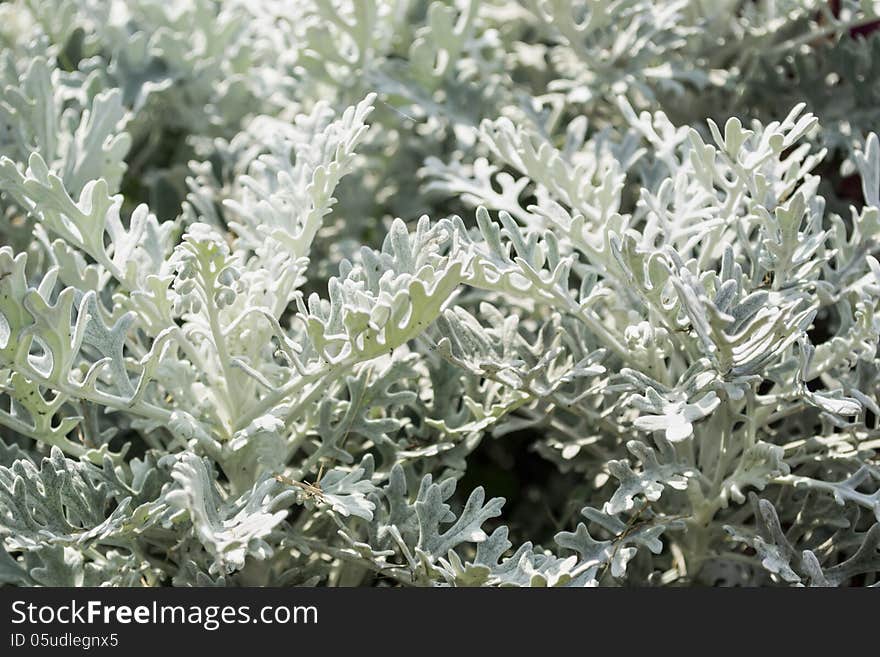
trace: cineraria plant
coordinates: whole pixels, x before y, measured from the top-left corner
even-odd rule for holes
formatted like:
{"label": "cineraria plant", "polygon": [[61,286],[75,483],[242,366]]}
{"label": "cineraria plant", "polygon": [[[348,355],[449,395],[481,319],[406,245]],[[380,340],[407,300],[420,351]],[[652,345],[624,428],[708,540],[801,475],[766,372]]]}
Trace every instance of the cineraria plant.
{"label": "cineraria plant", "polygon": [[624,586],[746,585],[863,586],[880,582],[880,356],[880,221],[879,6],[867,0],[749,2],[674,0],[19,0],[0,5],[0,482],[0,584],[27,586],[390,586]]}

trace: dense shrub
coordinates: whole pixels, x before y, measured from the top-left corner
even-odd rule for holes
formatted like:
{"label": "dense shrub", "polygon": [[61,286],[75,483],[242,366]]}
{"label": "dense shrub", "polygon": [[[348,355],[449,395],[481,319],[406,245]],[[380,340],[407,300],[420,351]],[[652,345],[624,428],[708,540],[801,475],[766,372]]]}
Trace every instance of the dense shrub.
{"label": "dense shrub", "polygon": [[0,193],[0,583],[19,585],[871,585],[880,571],[880,490],[878,385],[880,176],[880,30],[872,2],[641,0],[24,0],[0,4]]}

